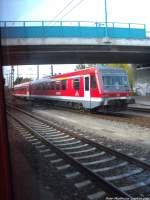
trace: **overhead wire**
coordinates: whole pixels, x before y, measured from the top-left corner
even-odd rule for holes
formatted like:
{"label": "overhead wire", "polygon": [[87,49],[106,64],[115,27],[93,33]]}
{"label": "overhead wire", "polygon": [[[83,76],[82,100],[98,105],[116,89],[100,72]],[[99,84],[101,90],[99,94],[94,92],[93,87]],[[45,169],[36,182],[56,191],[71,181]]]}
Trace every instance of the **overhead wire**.
{"label": "overhead wire", "polygon": [[66,8],[70,6],[75,0],[70,0],[72,1],[69,1],[67,5],[61,10],[59,12],[53,19],[52,17],[52,21],[53,21],[62,13],[66,10]]}
{"label": "overhead wire", "polygon": [[61,17],[61,19],[65,17],[66,16],[71,12],[85,0],[81,0],[81,1],[76,4],[76,5],[71,8],[73,9],[71,9],[65,14]]}

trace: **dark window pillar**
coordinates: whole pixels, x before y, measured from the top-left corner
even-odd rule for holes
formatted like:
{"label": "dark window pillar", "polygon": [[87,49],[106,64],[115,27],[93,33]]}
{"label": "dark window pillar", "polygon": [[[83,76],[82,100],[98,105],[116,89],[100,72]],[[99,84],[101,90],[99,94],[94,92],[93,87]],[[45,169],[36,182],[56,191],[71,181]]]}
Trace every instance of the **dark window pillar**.
{"label": "dark window pillar", "polygon": [[6,114],[4,100],[4,81],[2,73],[2,66],[0,62],[0,199],[3,200],[12,200],[11,184],[10,169],[9,154],[8,149],[9,149],[7,133],[6,124]]}

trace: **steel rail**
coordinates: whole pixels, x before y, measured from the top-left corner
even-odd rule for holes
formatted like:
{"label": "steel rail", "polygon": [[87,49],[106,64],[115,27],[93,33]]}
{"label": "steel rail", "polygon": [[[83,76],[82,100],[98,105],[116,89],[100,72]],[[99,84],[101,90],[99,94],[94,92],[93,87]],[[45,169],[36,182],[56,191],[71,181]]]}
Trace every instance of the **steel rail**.
{"label": "steel rail", "polygon": [[8,112],[9,115],[16,121],[24,127],[33,134],[40,140],[56,152],[57,152],[57,154],[65,159],[69,160],[69,161],[72,165],[77,167],[79,171],[86,175],[86,177],[89,177],[96,185],[101,187],[106,193],[112,196],[112,195],[115,197],[125,197],[130,198],[132,197],[125,192],[119,189],[119,188],[112,184],[100,175],[97,174],[91,170],[87,167],[83,165],[79,162],[70,156],[66,154],[63,150],[61,150],[54,145],[49,141],[42,136],[41,134],[37,133],[34,129],[30,127],[25,123],[24,123],[20,120],[15,117],[10,113]]}
{"label": "steel rail", "polygon": [[[91,144],[97,148],[106,151],[106,152],[116,156],[124,160],[125,159],[129,162],[135,164],[135,165],[143,168],[150,171],[150,164],[144,161],[142,161],[132,156],[127,155],[118,151],[112,149],[101,144],[95,142],[89,139],[83,137],[79,135],[76,135],[72,132],[74,131],[66,130],[68,134],[69,134],[74,137],[79,139],[89,144]],[[56,126],[56,124],[52,123],[45,119],[40,118],[42,117],[36,116],[35,116],[19,108],[14,107],[14,109],[15,109],[31,117],[41,121],[41,122],[45,123],[50,126],[55,126],[58,130],[63,131],[64,131],[64,129],[62,128],[59,127],[61,126]]]}
{"label": "steel rail", "polygon": [[146,108],[134,107],[128,107],[128,110],[131,111],[136,111],[148,113],[150,114],[150,108]]}

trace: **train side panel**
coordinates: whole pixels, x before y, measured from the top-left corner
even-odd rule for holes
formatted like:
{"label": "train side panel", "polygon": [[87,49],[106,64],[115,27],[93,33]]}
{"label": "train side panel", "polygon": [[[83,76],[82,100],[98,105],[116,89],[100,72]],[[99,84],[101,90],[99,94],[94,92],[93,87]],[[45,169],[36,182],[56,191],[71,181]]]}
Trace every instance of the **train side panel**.
{"label": "train side panel", "polygon": [[[128,86],[122,84],[124,79],[127,79],[127,76],[123,70],[115,69],[111,69],[107,67],[99,70],[96,68],[92,68],[78,71],[60,75],[55,76],[25,84],[15,86],[14,92],[15,96],[28,97],[35,99],[47,100],[55,102],[64,102],[70,105],[74,106],[74,104],[78,104],[82,106],[87,109],[93,109],[98,108],[102,110],[103,109],[113,108],[115,110],[116,108],[120,109],[126,107],[128,103],[132,103],[133,98],[131,96],[131,92]],[[119,83],[121,85],[115,85]],[[106,82],[111,82],[109,84]],[[108,76],[110,77],[108,80]]]}

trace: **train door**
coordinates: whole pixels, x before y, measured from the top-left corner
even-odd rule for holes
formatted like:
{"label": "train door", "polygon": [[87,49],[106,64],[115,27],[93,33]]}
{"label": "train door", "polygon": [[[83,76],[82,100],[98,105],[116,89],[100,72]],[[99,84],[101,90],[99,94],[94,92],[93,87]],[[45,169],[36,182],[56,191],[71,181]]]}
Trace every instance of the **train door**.
{"label": "train door", "polygon": [[91,108],[91,103],[90,88],[90,75],[85,75],[84,78],[84,100],[85,98],[84,106],[89,109]]}

